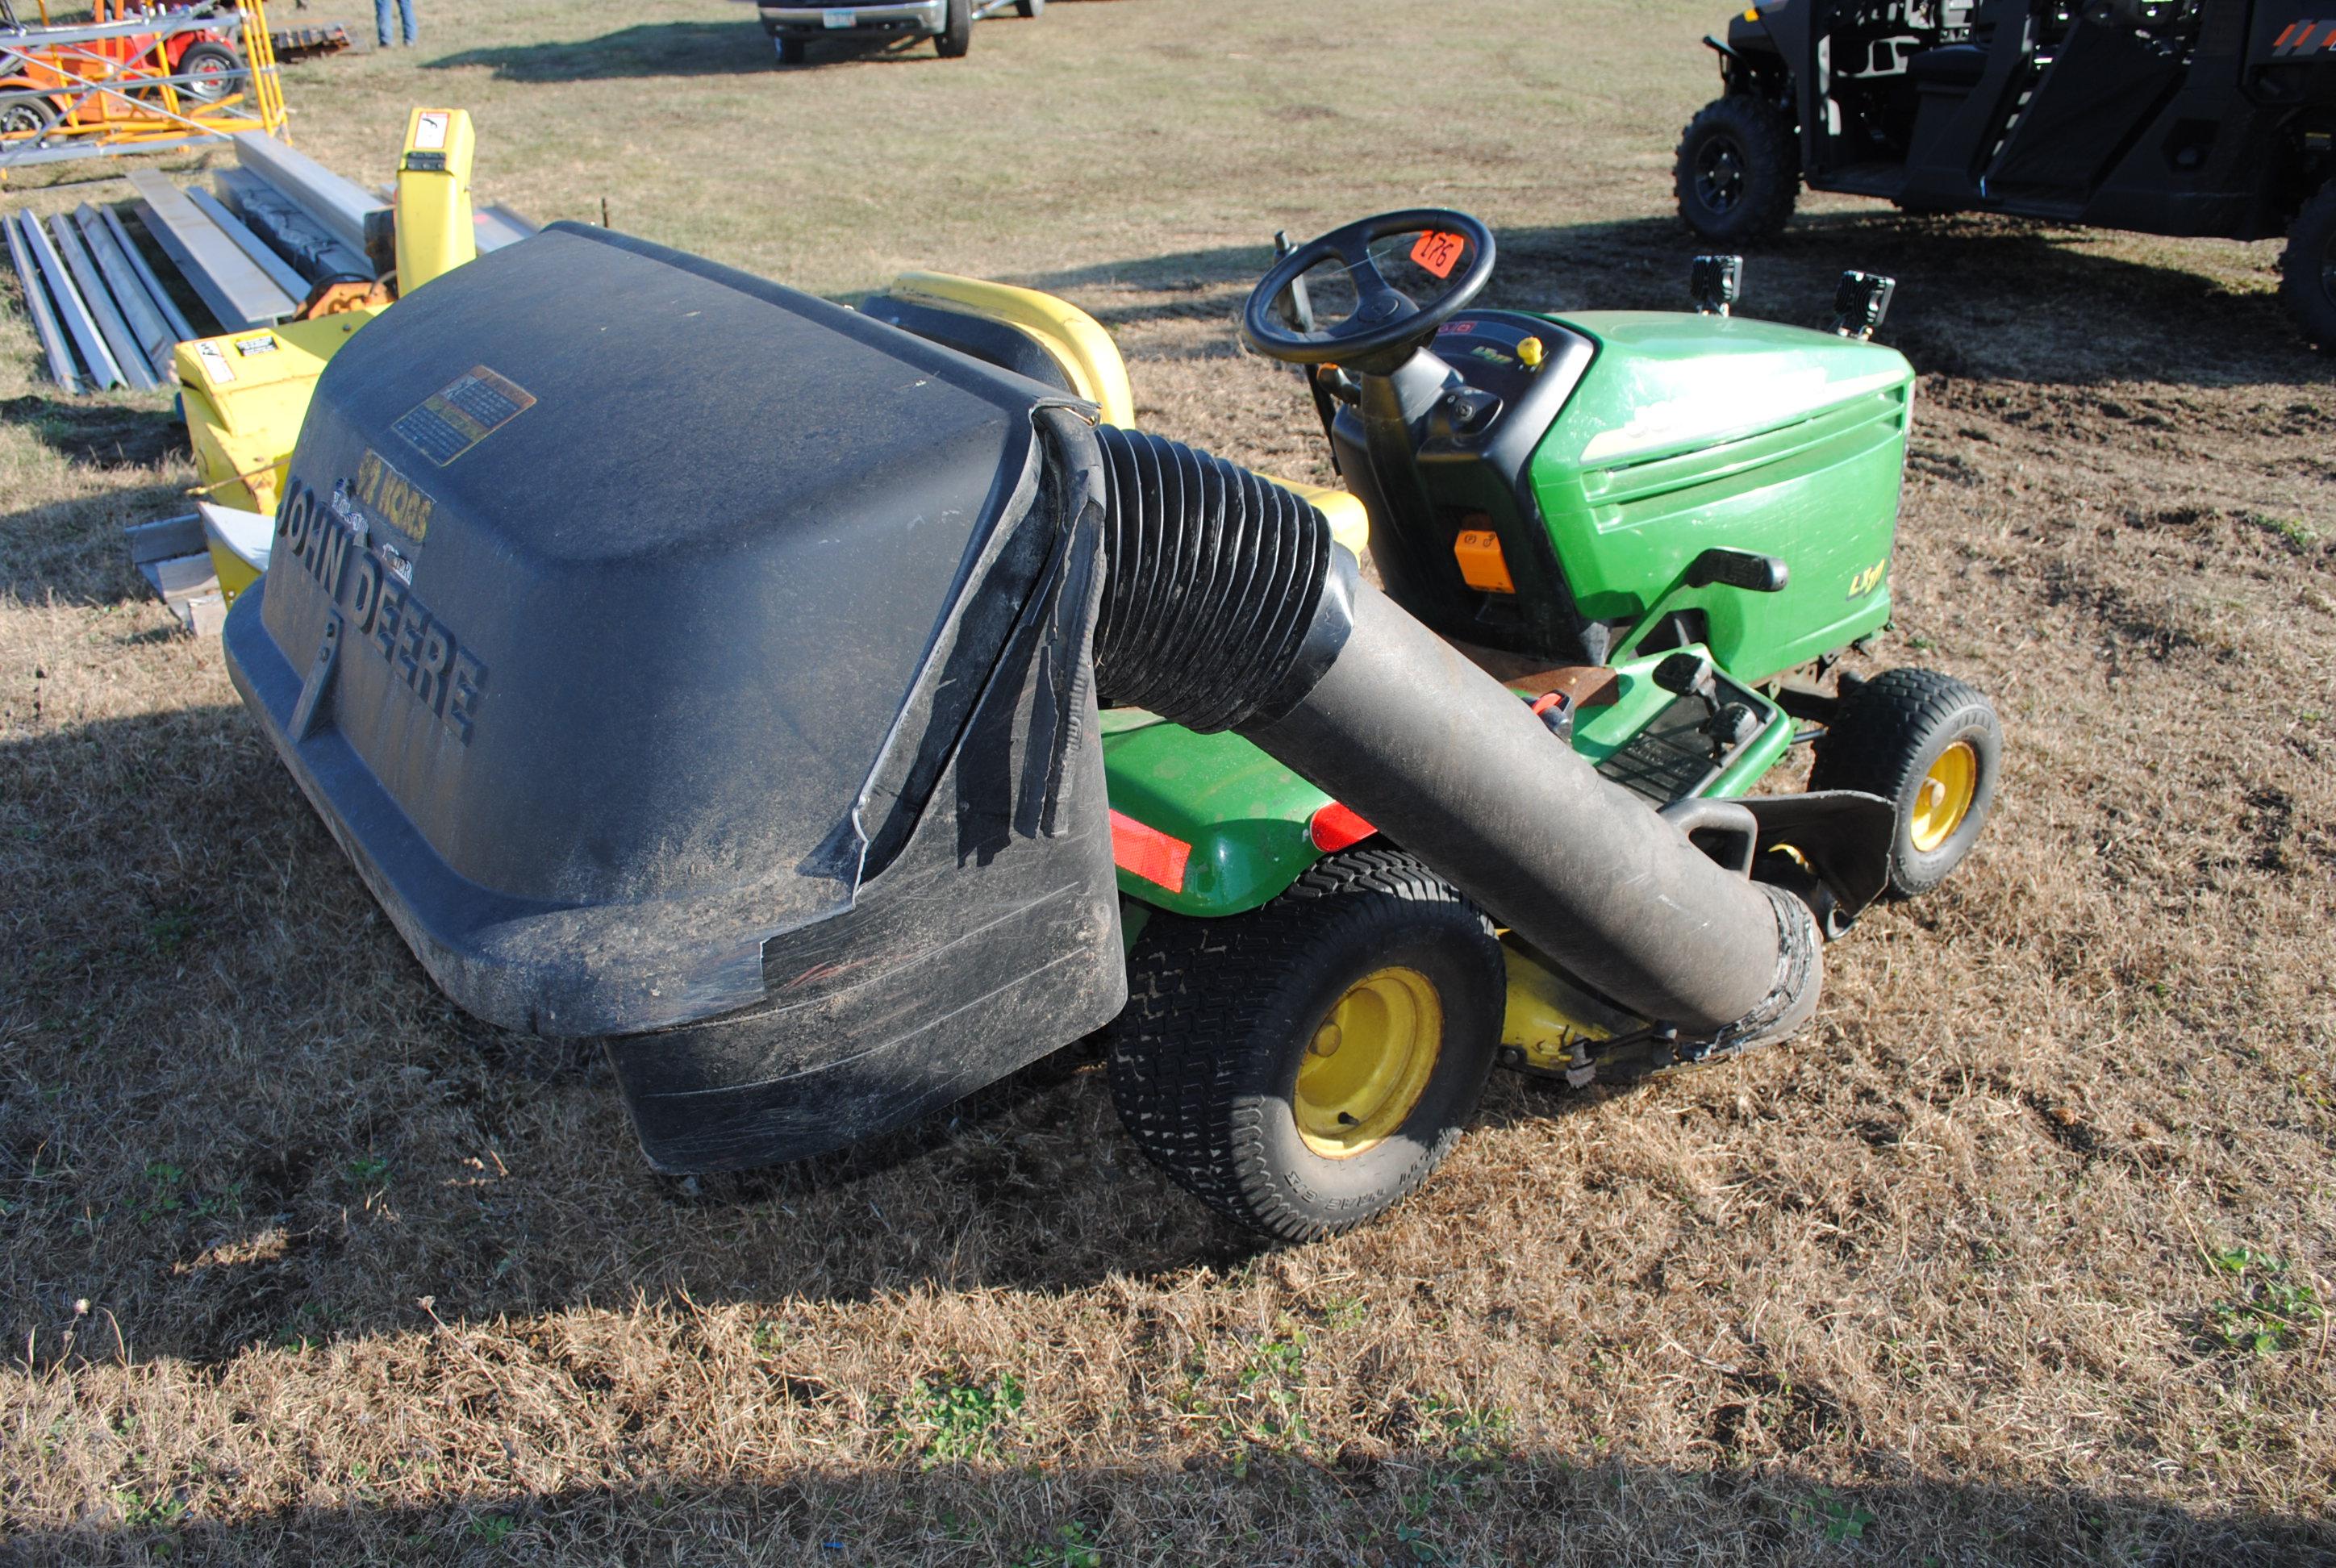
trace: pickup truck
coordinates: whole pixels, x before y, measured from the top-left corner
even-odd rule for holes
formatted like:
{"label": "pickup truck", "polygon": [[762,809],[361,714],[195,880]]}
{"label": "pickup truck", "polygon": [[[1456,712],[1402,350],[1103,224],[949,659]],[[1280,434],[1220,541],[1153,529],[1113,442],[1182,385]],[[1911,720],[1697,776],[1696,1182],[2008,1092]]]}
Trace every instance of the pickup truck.
{"label": "pickup truck", "polygon": [[758,7],[764,29],[773,41],[781,63],[802,64],[812,41],[823,38],[853,43],[875,42],[890,46],[932,37],[940,58],[959,58],[968,53],[972,22],[1012,10],[1023,17],[1036,17],[1043,11],[1046,0],[868,0],[864,3],[814,5],[763,1]]}

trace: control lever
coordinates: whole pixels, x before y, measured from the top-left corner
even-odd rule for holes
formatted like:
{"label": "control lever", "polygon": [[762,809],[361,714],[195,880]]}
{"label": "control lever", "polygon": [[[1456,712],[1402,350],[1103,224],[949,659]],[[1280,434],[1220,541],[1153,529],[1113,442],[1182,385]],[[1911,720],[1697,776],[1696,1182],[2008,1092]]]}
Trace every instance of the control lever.
{"label": "control lever", "polygon": [[1661,688],[1681,696],[1692,695],[1700,697],[1712,708],[1717,709],[1717,688],[1710,660],[1699,654],[1681,650],[1664,659],[1652,673],[1652,679]]}
{"label": "control lever", "polygon": [[1732,702],[1718,707],[1700,727],[1712,741],[1713,760],[1721,762],[1757,734],[1761,726],[1761,720],[1749,706],[1738,702]]}

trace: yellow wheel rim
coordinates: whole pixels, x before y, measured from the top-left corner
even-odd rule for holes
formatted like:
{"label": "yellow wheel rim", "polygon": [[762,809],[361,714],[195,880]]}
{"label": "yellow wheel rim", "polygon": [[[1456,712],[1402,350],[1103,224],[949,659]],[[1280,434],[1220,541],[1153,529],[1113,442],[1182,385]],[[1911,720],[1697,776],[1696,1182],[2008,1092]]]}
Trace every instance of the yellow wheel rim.
{"label": "yellow wheel rim", "polygon": [[1349,988],[1318,1024],[1297,1076],[1292,1105],[1300,1136],[1309,1149],[1327,1158],[1350,1158],[1377,1145],[1399,1128],[1413,1111],[1432,1076],[1440,1050],[1443,1029],[1442,1002],[1434,985],[1422,972],[1392,965],[1368,974]]}
{"label": "yellow wheel rim", "polygon": [[1933,764],[1920,784],[1909,824],[1912,844],[1918,852],[1930,853],[1947,842],[1964,823],[1976,794],[1979,766],[1975,751],[1968,742],[1959,740],[1946,749]]}

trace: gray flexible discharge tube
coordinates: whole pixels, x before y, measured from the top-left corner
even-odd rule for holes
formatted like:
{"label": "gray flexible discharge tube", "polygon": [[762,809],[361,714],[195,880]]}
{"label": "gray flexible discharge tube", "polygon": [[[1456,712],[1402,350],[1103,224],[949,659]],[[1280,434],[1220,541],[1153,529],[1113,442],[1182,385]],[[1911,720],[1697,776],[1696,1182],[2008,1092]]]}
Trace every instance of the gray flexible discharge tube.
{"label": "gray flexible discharge tube", "polygon": [[[1105,427],[1107,569],[1096,648],[1097,677],[1106,694],[1197,728],[1233,728],[1354,811],[1463,891],[1568,972],[1640,1016],[1717,1050],[1740,1049],[1794,1033],[1815,1011],[1822,967],[1815,918],[1796,898],[1721,868],[1636,796],[1602,777],[1506,688],[1357,576],[1353,556],[1330,544],[1321,515],[1258,476],[1170,442]],[[1259,561],[1230,591],[1251,602],[1228,618],[1218,595],[1199,595],[1163,617],[1154,583],[1230,556]],[[1260,670],[1254,639],[1225,638],[1226,626],[1274,627],[1273,652]],[[1197,678],[1238,653],[1243,667],[1219,683]],[[1211,618],[1212,636],[1178,635],[1195,612]]]}

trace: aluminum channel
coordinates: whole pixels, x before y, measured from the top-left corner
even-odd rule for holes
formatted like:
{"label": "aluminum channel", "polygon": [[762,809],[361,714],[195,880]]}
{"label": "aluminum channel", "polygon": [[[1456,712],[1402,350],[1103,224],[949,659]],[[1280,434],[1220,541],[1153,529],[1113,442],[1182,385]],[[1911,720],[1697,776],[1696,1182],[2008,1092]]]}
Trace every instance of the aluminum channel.
{"label": "aluminum channel", "polygon": [[195,338],[197,335],[144,256],[111,205],[97,209],[130,265],[145,287],[154,306],[173,334],[176,341],[183,342]]}
{"label": "aluminum channel", "polygon": [[10,255],[19,276],[24,297],[54,381],[68,393],[78,394],[84,388],[66,338],[21,233],[13,219],[0,223],[5,229]]}
{"label": "aluminum channel", "polygon": [[219,170],[215,177],[219,197],[233,213],[310,284],[329,279],[374,277],[374,270],[365,255],[345,246],[294,200],[251,170],[231,169]]}
{"label": "aluminum channel", "polygon": [[309,287],[307,280],[210,193],[198,188],[188,188],[183,194],[263,271],[275,285],[296,301],[305,298]]}
{"label": "aluminum channel", "polygon": [[366,220],[369,214],[387,210],[386,204],[355,182],[333,172],[303,153],[258,132],[241,132],[233,137],[239,163],[289,197],[346,247],[362,256],[369,254],[365,236]]}
{"label": "aluminum channel", "polygon": [[51,216],[49,226],[59,251],[70,270],[117,366],[131,386],[138,390],[151,390],[160,385],[141,342],[112,297],[103,276],[71,219],[63,213]]}
{"label": "aluminum channel", "polygon": [[135,171],[128,177],[140,196],[147,227],[214,314],[223,330],[237,331],[265,327],[296,314],[299,306],[166,177],[149,170]]}
{"label": "aluminum channel", "polygon": [[84,363],[90,367],[93,388],[102,389],[128,382],[110,353],[95,321],[75,287],[73,279],[46,231],[30,213],[18,214],[26,243],[38,259],[52,297]]}
{"label": "aluminum channel", "polygon": [[171,365],[178,338],[155,307],[142,284],[117,247],[113,236],[86,202],[77,209],[73,218],[124,321],[159,384],[174,380]]}

